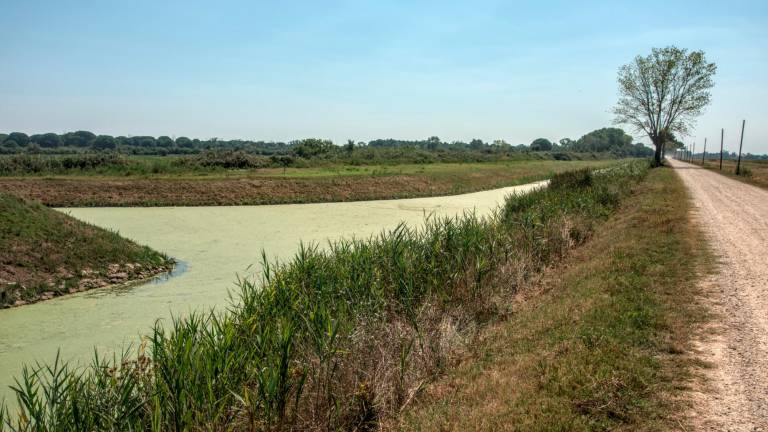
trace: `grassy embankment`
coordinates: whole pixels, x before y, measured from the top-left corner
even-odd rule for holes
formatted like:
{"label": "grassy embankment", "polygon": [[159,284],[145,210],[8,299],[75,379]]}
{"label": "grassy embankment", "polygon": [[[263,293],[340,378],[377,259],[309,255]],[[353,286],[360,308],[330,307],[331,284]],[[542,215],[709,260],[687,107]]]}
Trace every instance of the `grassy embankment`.
{"label": "grassy embankment", "polygon": [[336,166],[309,168],[270,168],[241,170],[185,171],[171,174],[165,173],[143,175],[135,177],[70,173],[53,175],[0,176],[0,189],[8,190],[22,197],[39,201],[50,206],[161,206],[184,205],[243,205],[346,201],[402,198],[456,194],[516,185],[547,178],[556,173],[586,167],[599,168],[621,163],[611,159],[582,161],[528,160],[461,164],[457,163],[357,166]]}
{"label": "grassy embankment", "polygon": [[[62,430],[231,430],[344,429],[365,430],[397,417],[415,398],[423,386],[450,369],[456,359],[476,344],[481,329],[510,315],[510,299],[547,267],[558,262],[571,248],[588,238],[596,225],[613,213],[646,174],[647,161],[596,174],[585,171],[555,176],[549,188],[507,199],[503,207],[488,219],[469,214],[451,219],[431,219],[422,230],[403,226],[370,239],[340,241],[323,250],[305,245],[291,261],[265,267],[262,284],[242,280],[240,296],[225,313],[198,313],[176,321],[169,327],[157,326],[138,351],[112,361],[98,359],[84,374],[58,362],[49,368],[25,370],[16,389],[22,413],[19,417],[6,415],[7,425]],[[642,310],[621,319],[628,325],[647,322]],[[602,343],[596,328],[592,341],[596,346]]]}
{"label": "grassy embankment", "polygon": [[654,169],[632,198],[627,199],[618,214],[599,228],[591,241],[558,267],[546,273],[540,288],[526,296],[528,301],[519,303],[510,319],[491,328],[461,366],[427,390],[421,402],[395,424],[403,430],[569,430],[685,430],[685,407],[680,394],[691,384],[692,370],[699,366],[689,355],[693,328],[708,316],[705,308],[697,301],[696,270],[705,267],[710,258],[702,246],[700,232],[688,223],[689,203],[684,187],[671,169]]}
{"label": "grassy embankment", "polygon": [[167,257],[123,238],[116,234],[79,221],[64,214],[12,196],[0,194],[0,307],[20,305],[39,300],[107,285],[147,277],[169,269],[172,264]]}
{"label": "grassy embankment", "polygon": [[[703,166],[708,169],[715,171],[732,178],[757,186],[764,188],[768,188],[768,161],[748,161],[742,160],[741,164],[740,175],[735,175],[736,165],[736,161],[732,160],[723,160],[723,170],[719,170],[719,160],[707,159]],[[693,162],[698,165],[702,165],[700,159]]]}

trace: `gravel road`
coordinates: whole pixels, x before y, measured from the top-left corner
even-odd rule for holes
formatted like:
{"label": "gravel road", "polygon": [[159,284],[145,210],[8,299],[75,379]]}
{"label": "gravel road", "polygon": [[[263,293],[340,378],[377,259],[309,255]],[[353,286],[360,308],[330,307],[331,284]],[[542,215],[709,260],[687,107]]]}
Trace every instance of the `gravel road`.
{"label": "gravel road", "polygon": [[701,225],[715,254],[720,258],[716,273],[703,282],[719,318],[712,335],[707,336],[697,346],[700,356],[714,366],[704,372],[709,379],[707,386],[695,395],[694,422],[700,430],[715,431],[768,431],[768,191],[729,178],[696,166],[676,161],[670,161],[691,194],[695,207],[694,220]]}

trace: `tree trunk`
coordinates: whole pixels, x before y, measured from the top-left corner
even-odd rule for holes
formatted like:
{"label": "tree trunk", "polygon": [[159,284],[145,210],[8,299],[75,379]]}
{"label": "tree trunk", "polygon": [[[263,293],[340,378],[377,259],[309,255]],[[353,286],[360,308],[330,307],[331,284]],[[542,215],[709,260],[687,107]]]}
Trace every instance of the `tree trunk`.
{"label": "tree trunk", "polygon": [[654,166],[661,166],[662,164],[662,152],[663,146],[661,142],[656,142],[659,140],[654,140],[653,144],[654,144],[655,148],[654,161]]}

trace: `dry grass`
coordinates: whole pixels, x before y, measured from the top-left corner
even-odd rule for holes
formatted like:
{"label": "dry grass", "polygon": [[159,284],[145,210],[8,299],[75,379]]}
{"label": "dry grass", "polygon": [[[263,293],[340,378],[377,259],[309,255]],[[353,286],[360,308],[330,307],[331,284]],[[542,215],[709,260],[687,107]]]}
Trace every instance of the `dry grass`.
{"label": "dry grass", "polygon": [[[736,161],[732,160],[724,160],[722,172],[719,169],[719,160],[706,159],[704,167],[716,171],[733,178],[764,188],[768,188],[768,161],[748,161],[742,160],[741,165],[741,175],[737,176],[735,173],[736,165]],[[694,162],[700,164],[700,160]]]}
{"label": "dry grass", "polygon": [[526,295],[527,301],[517,302],[512,317],[484,332],[470,354],[441,380],[428,387],[420,401],[397,422],[385,425],[385,429],[420,430],[670,430],[683,428],[685,405],[682,391],[692,383],[694,359],[688,353],[696,324],[708,319],[705,307],[700,303],[696,270],[711,259],[701,244],[699,232],[688,223],[689,202],[683,186],[671,169],[655,169],[624,205],[618,214],[598,229],[593,239],[565,262],[548,272],[542,282]]}
{"label": "dry grass", "polygon": [[514,161],[495,163],[407,165],[381,167],[349,167],[292,169],[284,176],[278,175],[274,169],[237,171],[230,177],[203,176],[195,178],[187,176],[173,177],[156,176],[143,178],[90,176],[20,177],[0,177],[0,189],[56,207],[101,206],[246,205],[350,201],[448,195],[505,187],[548,178],[557,173],[586,167],[597,168],[620,164],[619,160],[562,161]]}

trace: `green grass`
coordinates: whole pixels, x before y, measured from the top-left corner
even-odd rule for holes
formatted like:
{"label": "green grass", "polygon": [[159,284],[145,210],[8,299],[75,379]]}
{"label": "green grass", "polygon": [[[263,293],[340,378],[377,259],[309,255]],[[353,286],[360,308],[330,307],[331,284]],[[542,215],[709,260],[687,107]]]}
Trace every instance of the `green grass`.
{"label": "green grass", "polygon": [[518,430],[522,431],[663,430],[684,429],[685,406],[682,395],[691,380],[696,361],[690,356],[692,335],[697,325],[709,317],[698,301],[697,269],[706,268],[711,258],[701,243],[699,231],[688,223],[689,199],[682,184],[671,169],[655,169],[609,222],[599,227],[591,241],[563,264],[547,273],[540,287],[525,296],[529,301],[520,303],[509,319],[489,329],[463,364],[428,389],[422,401],[396,423],[398,430]]}
{"label": "green grass", "polygon": [[[365,176],[418,175],[437,176],[463,174],[478,171],[492,171],[529,166],[542,170],[550,170],[554,167],[572,164],[576,167],[589,165],[615,163],[615,158],[583,153],[581,160],[563,161],[536,158],[502,159],[487,162],[383,163],[373,163],[362,165],[353,165],[340,162],[329,162],[316,166],[286,167],[265,166],[257,168],[240,169],[203,166],[180,163],[191,156],[133,156],[102,154],[71,156],[36,156],[22,155],[0,156],[0,176],[8,178],[99,178],[165,178],[188,179],[204,178],[209,179],[244,178],[279,178],[302,179]],[[71,163],[57,162],[66,160]]]}
{"label": "green grass", "polygon": [[146,270],[169,265],[168,258],[161,254],[122,238],[117,234],[79,221],[64,214],[34,203],[0,193],[0,306],[12,305],[16,300],[27,301],[34,300],[43,292],[49,291],[57,295],[66,293],[83,279],[83,271],[92,272],[88,277],[106,276],[109,265],[139,264]]}
{"label": "green grass", "polygon": [[21,415],[5,414],[7,429],[78,430],[214,430],[368,429],[397,415],[422,385],[445,371],[453,358],[470,343],[477,329],[509,312],[508,300],[518,288],[589,236],[595,224],[609,216],[647,171],[647,162],[635,162],[597,175],[587,171],[556,179],[554,187],[507,199],[504,206],[487,219],[469,213],[460,217],[430,219],[420,230],[402,226],[369,239],[341,240],[322,250],[310,245],[302,246],[294,258],[281,264],[264,262],[263,281],[240,280],[240,292],[226,312],[197,313],[175,321],[167,328],[158,324],[139,349],[109,362],[97,356],[88,370],[74,370],[59,361],[48,367],[26,367],[15,388]]}

